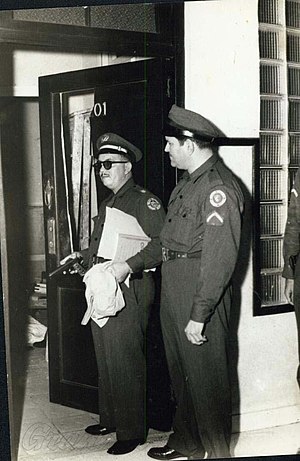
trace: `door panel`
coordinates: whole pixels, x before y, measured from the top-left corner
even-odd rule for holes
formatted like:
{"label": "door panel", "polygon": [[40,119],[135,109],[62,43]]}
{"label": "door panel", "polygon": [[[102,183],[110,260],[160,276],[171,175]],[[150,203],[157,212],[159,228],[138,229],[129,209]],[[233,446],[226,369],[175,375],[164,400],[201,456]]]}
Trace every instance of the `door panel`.
{"label": "door panel", "polygon": [[[90,151],[87,136],[82,138],[87,150],[77,162],[88,161],[97,137],[106,132],[116,132],[141,148],[144,153],[144,159],[134,167],[134,175],[137,182],[159,196],[166,203],[175,182],[174,170],[170,168],[164,154],[164,139],[162,135],[163,120],[174,100],[174,80],[173,63],[171,59],[153,59],[143,61],[44,77],[40,77],[40,108],[44,209],[46,236],[46,261],[48,274],[59,265],[59,260],[74,250],[78,250],[86,240],[80,238],[81,232],[91,231],[91,217],[96,214],[97,207],[108,192],[98,180],[93,177],[89,163],[88,187],[76,184],[76,145],[82,141],[74,136],[75,117],[79,114],[91,112],[88,122],[91,128]],[[97,413],[97,370],[89,325],[82,327],[80,323],[85,309],[84,286],[79,275],[61,275],[48,280],[49,372],[51,401]],[[158,325],[159,292],[157,292],[149,333],[149,351],[159,349],[158,359],[163,355],[161,338]],[[165,363],[159,364],[160,370],[151,368],[152,372],[164,377]],[[154,401],[157,397],[157,391],[148,393]],[[166,380],[162,385],[165,389],[169,389],[167,373]],[[88,200],[89,208],[82,209]],[[164,389],[164,401],[168,400]]]}
{"label": "door panel", "polygon": [[[97,386],[97,382],[95,378],[94,361],[94,354],[91,354],[91,359],[82,362],[86,359],[86,351],[93,350],[89,326],[83,329],[80,323],[85,311],[85,302],[84,293],[81,288],[75,288],[59,287],[59,311],[60,329],[59,333],[61,344],[61,350],[62,354],[61,361],[61,379],[65,384],[72,383],[80,385],[92,385]],[[85,363],[84,371],[78,367],[78,363]],[[72,354],[68,353],[72,349]]]}

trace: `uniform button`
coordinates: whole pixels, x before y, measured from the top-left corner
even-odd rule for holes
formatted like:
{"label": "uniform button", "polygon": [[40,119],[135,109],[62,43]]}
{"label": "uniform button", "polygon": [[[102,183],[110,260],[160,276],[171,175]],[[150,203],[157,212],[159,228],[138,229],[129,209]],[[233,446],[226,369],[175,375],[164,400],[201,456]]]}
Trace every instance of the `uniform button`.
{"label": "uniform button", "polygon": [[173,220],[170,218],[167,220],[170,222]]}
{"label": "uniform button", "polygon": [[96,241],[99,239],[96,237],[93,239]]}
{"label": "uniform button", "polygon": [[186,216],[186,214],[183,214],[182,217],[185,218]]}
{"label": "uniform button", "polygon": [[104,223],[103,224],[102,222],[101,227],[104,227]]}
{"label": "uniform button", "polygon": [[183,197],[183,195],[180,195],[179,198],[182,199]]}

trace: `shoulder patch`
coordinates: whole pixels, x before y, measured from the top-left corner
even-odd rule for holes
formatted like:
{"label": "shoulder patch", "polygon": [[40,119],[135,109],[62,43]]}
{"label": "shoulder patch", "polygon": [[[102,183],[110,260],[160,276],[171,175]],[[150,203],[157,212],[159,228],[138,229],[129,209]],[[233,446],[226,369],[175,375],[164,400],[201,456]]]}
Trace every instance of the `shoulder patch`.
{"label": "shoulder patch", "polygon": [[209,199],[212,206],[217,207],[221,207],[225,203],[227,198],[225,193],[221,190],[215,190],[210,194],[210,198]]}
{"label": "shoulder patch", "polygon": [[158,200],[153,197],[147,200],[147,205],[150,210],[159,210],[161,207],[160,202],[159,204]]}

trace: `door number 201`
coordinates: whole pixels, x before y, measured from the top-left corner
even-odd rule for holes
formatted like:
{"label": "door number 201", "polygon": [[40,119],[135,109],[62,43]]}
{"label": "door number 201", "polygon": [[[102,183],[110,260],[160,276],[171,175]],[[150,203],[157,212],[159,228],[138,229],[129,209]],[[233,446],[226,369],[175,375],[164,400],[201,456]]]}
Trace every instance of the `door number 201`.
{"label": "door number 201", "polygon": [[105,116],[107,115],[107,107],[106,102],[101,102],[103,103],[97,102],[94,106],[94,114],[96,117]]}

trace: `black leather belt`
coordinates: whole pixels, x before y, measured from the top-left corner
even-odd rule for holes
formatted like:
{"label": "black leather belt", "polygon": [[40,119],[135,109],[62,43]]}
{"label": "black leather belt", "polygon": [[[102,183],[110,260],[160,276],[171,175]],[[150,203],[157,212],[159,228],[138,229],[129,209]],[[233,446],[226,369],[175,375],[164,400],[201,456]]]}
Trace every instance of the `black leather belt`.
{"label": "black leather belt", "polygon": [[201,257],[201,251],[190,253],[178,251],[171,250],[167,248],[163,247],[162,248],[162,258],[163,262],[165,262],[171,260],[180,259],[199,258]]}

